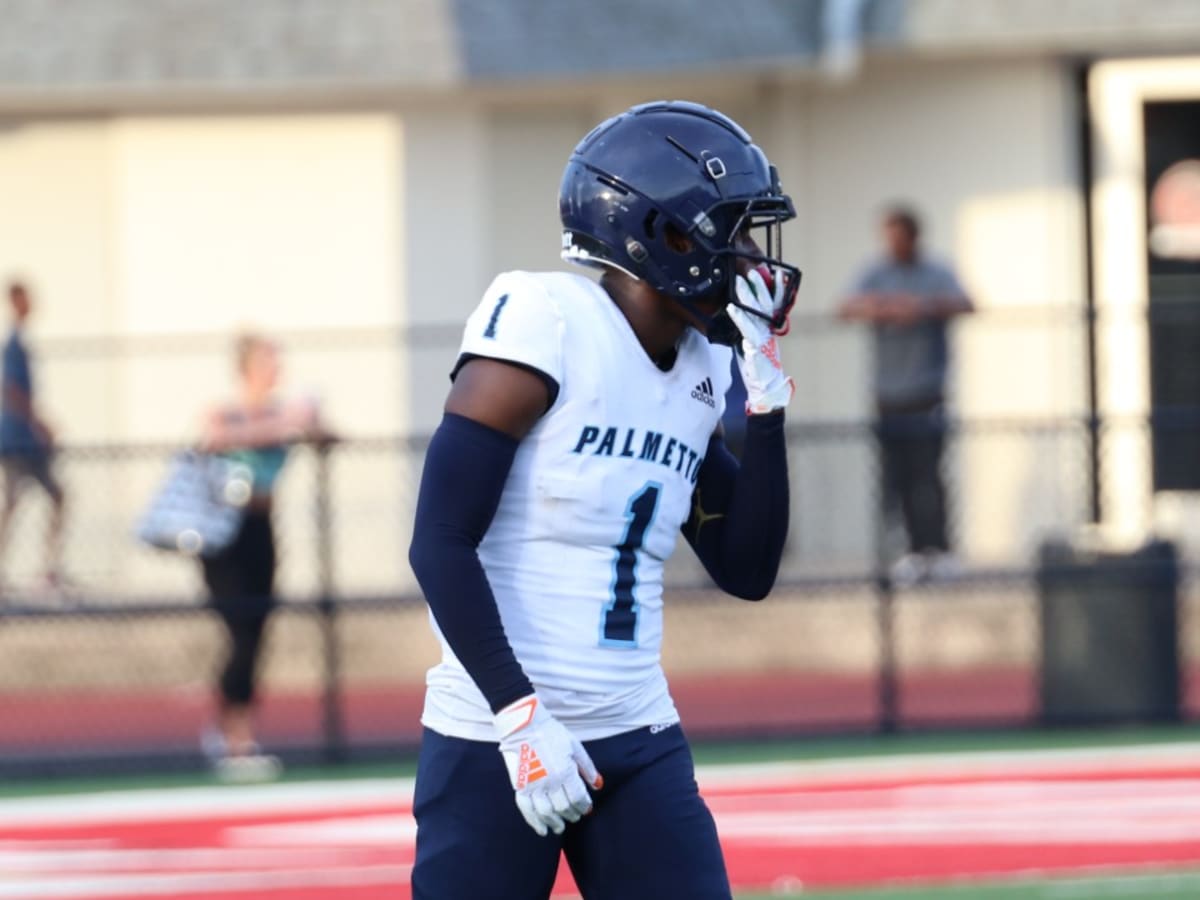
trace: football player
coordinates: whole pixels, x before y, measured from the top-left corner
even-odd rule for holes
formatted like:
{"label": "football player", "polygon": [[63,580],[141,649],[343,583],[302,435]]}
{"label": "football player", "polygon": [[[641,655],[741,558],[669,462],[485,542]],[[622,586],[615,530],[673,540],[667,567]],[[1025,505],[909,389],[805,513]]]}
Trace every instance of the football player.
{"label": "football player", "polygon": [[[766,157],[739,125],[712,109],[683,101],[639,105],[597,127],[574,149],[559,190],[564,259],[604,270],[598,283],[579,274],[510,272],[498,276],[467,323],[443,417],[427,452],[409,555],[442,646],[442,662],[429,672],[414,809],[418,830],[413,889],[416,900],[519,900],[548,897],[563,853],[585,898],[717,900],[731,895],[713,819],[698,792],[689,749],[661,667],[663,566],[681,531],[719,587],[748,601],[763,599],[774,584],[786,536],[789,504],[783,414],[795,387],[782,370],[775,336],[784,332],[801,274],[780,258],[780,225],[796,213]],[[733,346],[747,390],[747,426],[741,466],[723,445],[720,428]]]}

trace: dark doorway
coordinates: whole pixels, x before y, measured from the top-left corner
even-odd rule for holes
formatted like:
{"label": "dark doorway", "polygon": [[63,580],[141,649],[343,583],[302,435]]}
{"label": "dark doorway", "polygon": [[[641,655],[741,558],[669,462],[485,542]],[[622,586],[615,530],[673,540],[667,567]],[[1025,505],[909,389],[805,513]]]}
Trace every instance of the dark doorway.
{"label": "dark doorway", "polygon": [[1200,101],[1146,103],[1144,107],[1145,171],[1147,221],[1148,277],[1153,485],[1155,490],[1200,490]]}

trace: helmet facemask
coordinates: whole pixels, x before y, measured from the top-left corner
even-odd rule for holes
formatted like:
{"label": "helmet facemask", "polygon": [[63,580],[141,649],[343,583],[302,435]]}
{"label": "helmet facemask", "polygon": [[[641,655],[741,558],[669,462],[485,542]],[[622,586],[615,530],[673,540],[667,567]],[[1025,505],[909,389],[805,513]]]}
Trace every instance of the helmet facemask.
{"label": "helmet facemask", "polygon": [[[743,200],[726,201],[697,216],[687,235],[722,271],[720,279],[724,284],[713,291],[722,293],[722,300],[768,322],[776,335],[786,334],[789,328],[789,314],[795,302],[801,278],[799,268],[782,261],[782,224],[796,215],[789,196],[778,194],[773,196]],[[772,291],[779,278],[783,278],[783,290],[772,314],[768,316],[742,303],[736,295],[736,277],[741,270],[764,267],[769,271],[764,279]],[[712,315],[704,314],[694,303],[703,297],[674,298],[705,324],[708,339],[714,343],[739,346],[741,335],[724,308]]]}
{"label": "helmet facemask", "polygon": [[[777,171],[738,123],[707,107],[683,102],[656,102],[635,107],[594,128],[576,148],[564,172],[559,195],[560,218],[563,225],[563,258],[583,265],[614,268],[646,283],[685,311],[711,342],[739,346],[741,336],[725,310],[731,303],[766,321],[775,332],[784,333],[799,284],[800,270],[783,262],[780,225],[795,216],[794,206],[781,187]],[[767,314],[746,306],[737,299],[737,276],[758,268],[772,288],[773,309]]]}

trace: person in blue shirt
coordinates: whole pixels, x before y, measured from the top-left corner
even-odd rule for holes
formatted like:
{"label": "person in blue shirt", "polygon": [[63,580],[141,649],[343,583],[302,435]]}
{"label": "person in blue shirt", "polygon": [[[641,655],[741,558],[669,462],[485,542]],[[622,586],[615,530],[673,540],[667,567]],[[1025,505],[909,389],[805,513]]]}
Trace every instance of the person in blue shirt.
{"label": "person in blue shirt", "polygon": [[55,443],[52,430],[38,412],[31,361],[24,337],[26,324],[33,310],[32,296],[27,286],[20,282],[11,282],[7,294],[13,325],[3,349],[2,381],[0,385],[0,464],[4,477],[3,501],[0,507],[0,555],[7,546],[14,514],[25,487],[31,482],[40,486],[50,500],[51,510],[47,532],[44,581],[47,587],[57,591],[64,587],[61,562],[64,518],[64,492],[53,471]]}
{"label": "person in blue shirt", "polygon": [[900,508],[909,541],[908,552],[895,561],[890,572],[894,582],[904,585],[955,574],[959,567],[948,536],[946,498],[941,465],[946,432],[945,407],[947,377],[950,366],[948,324],[956,317],[973,312],[973,304],[948,266],[933,259],[920,246],[920,220],[910,208],[899,204],[884,212],[882,234],[887,252],[863,271],[838,310],[841,318],[871,325],[874,339],[874,394],[886,506]]}

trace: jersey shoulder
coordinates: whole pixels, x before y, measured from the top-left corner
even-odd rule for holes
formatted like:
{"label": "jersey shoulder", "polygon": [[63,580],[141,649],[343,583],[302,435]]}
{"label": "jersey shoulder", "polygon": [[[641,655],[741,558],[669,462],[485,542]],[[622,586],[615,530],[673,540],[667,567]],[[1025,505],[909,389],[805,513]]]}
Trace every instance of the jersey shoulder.
{"label": "jersey shoulder", "polygon": [[563,344],[567,318],[578,314],[578,310],[587,306],[595,284],[585,277],[570,273],[513,271],[497,275],[465,325],[456,371],[469,358],[482,357],[500,359],[536,369],[557,383],[562,382],[564,365]]}
{"label": "jersey shoulder", "polygon": [[531,305],[540,305],[546,308],[553,308],[560,314],[566,311],[568,304],[592,299],[599,288],[595,282],[583,275],[568,272],[511,270],[496,276],[484,295],[484,302],[493,297],[507,294],[513,303]]}
{"label": "jersey shoulder", "polygon": [[498,330],[500,316],[507,318],[514,316],[525,319],[535,316],[544,316],[560,321],[594,307],[598,286],[595,282],[582,275],[564,272],[534,272],[514,270],[499,274],[487,288],[479,305],[471,316],[472,320],[484,319],[486,325],[495,317],[497,321],[493,331]]}

